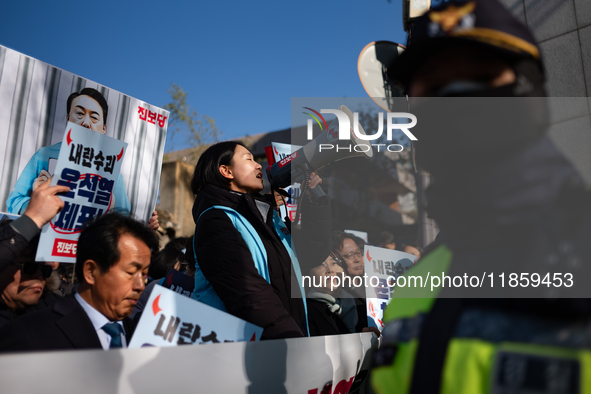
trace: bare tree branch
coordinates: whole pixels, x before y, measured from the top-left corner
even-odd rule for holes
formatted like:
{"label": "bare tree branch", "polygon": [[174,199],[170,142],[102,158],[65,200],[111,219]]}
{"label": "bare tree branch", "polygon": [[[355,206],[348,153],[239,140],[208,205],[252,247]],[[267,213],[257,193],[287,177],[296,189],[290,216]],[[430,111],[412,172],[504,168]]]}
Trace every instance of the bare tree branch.
{"label": "bare tree branch", "polygon": [[215,119],[207,115],[200,114],[187,103],[188,92],[185,92],[179,85],[172,83],[168,91],[171,96],[172,101],[163,107],[170,112],[170,116],[169,123],[172,127],[171,134],[171,138],[175,136],[179,131],[186,130],[188,133],[187,142],[195,147],[199,147],[206,144],[218,141],[221,135],[221,131],[215,126]]}

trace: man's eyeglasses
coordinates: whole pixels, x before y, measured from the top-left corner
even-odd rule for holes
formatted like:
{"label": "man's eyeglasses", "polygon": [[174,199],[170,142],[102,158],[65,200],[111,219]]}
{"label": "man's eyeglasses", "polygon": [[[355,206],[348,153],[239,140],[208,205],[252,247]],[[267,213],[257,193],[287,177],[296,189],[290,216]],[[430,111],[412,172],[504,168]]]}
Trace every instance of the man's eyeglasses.
{"label": "man's eyeglasses", "polygon": [[342,257],[346,260],[352,260],[355,256],[357,257],[361,257],[363,256],[363,252],[361,250],[357,249],[357,251],[351,252],[345,255],[342,255]]}
{"label": "man's eyeglasses", "polygon": [[33,276],[37,271],[38,268],[41,273],[42,277],[46,279],[50,277],[53,269],[50,265],[46,265],[42,263],[39,263],[31,261],[29,261],[22,263],[13,263],[22,266],[22,272],[29,276]]}

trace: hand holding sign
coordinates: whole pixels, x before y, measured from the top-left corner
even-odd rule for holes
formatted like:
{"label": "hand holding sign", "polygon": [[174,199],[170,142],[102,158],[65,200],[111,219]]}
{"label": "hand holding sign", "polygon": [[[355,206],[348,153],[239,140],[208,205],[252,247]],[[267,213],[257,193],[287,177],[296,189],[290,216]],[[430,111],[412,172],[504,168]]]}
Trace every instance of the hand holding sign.
{"label": "hand holding sign", "polygon": [[40,185],[44,183],[48,180],[51,180],[51,175],[45,170],[41,170],[39,176],[34,180],[32,188],[34,192]]}
{"label": "hand holding sign", "polygon": [[28,207],[24,214],[33,220],[39,228],[54,218],[55,215],[61,211],[64,206],[64,203],[56,194],[70,191],[70,187],[58,185],[50,187],[47,180],[33,191]]}

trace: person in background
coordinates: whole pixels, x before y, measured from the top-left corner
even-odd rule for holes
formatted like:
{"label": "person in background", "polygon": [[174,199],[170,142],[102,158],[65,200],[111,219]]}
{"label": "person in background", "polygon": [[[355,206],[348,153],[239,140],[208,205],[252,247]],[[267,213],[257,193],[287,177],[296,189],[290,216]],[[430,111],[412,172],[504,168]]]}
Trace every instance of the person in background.
{"label": "person in background", "polygon": [[162,250],[155,255],[149,269],[148,276],[151,281],[158,281],[166,276],[170,269],[174,269],[178,271],[181,271],[182,266],[186,264],[186,260],[184,252],[169,242]]}
{"label": "person in background", "polygon": [[174,248],[178,250],[181,250],[184,254],[188,240],[192,237],[175,237],[171,239],[170,239],[168,243],[167,242],[163,249],[166,248]]}
{"label": "person in background", "polygon": [[342,290],[341,286],[344,272],[344,264],[341,257],[334,250],[330,255],[321,265],[314,267],[309,271],[310,285],[307,290],[307,299],[310,335],[315,336],[346,334],[357,332],[372,332],[379,336],[379,330],[374,327],[367,327],[367,324],[363,324],[367,319],[364,312],[365,320],[359,323],[359,319],[355,301],[350,297],[341,298]]}
{"label": "person in background", "polygon": [[380,247],[389,249],[394,250],[396,249],[396,245],[395,238],[393,234],[387,231],[383,231],[380,235],[378,246]]}
{"label": "person in background", "polygon": [[356,313],[350,313],[345,320],[348,327],[354,332],[361,332],[368,322],[367,315],[366,291],[365,286],[355,286],[354,278],[358,277],[362,278],[364,273],[364,263],[363,252],[365,244],[364,240],[351,234],[346,233],[342,231],[336,230],[332,232],[332,244],[333,250],[337,255],[342,256],[342,261],[344,261],[344,271],[347,276],[351,277],[351,287],[347,281],[345,288],[342,288],[341,295],[342,302],[354,302]]}
{"label": "person in background", "polygon": [[187,242],[187,237],[180,240],[174,239],[168,242],[163,249],[154,256],[148,272],[149,282],[139,299],[130,316],[130,318],[135,320],[138,315],[144,310],[146,305],[155,286],[160,285],[170,288],[170,285],[177,285],[171,277],[171,283],[163,284],[169,274],[171,274],[171,269],[180,272],[187,266],[187,260],[183,251],[177,248]]}
{"label": "person in background", "polygon": [[35,308],[42,295],[46,279],[51,273],[51,266],[35,262],[35,255],[41,227],[53,218],[63,207],[65,203],[55,194],[70,191],[68,186],[57,186],[49,187],[49,182],[44,182],[31,194],[31,201],[23,215],[14,221],[4,221],[0,227],[0,325],[3,325],[20,315]]}
{"label": "person in background", "polygon": [[363,246],[365,243],[359,238],[351,234],[349,234],[339,230],[334,230],[332,236],[332,241],[333,249],[342,257],[346,267],[345,271],[348,276],[363,276],[364,271],[363,250]]}
{"label": "person in background", "polygon": [[308,308],[309,327],[311,336],[316,336],[346,334],[351,332],[341,319],[341,314],[345,314],[350,311],[343,313],[343,309],[339,297],[341,290],[340,285],[340,276],[344,271],[340,257],[335,252],[331,252],[330,256],[320,265],[309,270],[310,286],[307,290],[307,296],[306,300]]}
{"label": "person in background", "polygon": [[401,242],[399,245],[396,249],[412,255],[416,256],[417,259],[416,259],[415,263],[418,263],[421,258],[421,256],[422,252],[420,248],[411,244]]}
{"label": "person in background", "polygon": [[[0,328],[16,318],[36,308],[43,294],[47,279],[52,274],[52,267],[41,262],[35,262],[35,257],[39,240],[38,234],[35,238],[30,241],[26,249],[4,269],[0,273]],[[1,226],[9,226],[9,222],[4,222]]]}

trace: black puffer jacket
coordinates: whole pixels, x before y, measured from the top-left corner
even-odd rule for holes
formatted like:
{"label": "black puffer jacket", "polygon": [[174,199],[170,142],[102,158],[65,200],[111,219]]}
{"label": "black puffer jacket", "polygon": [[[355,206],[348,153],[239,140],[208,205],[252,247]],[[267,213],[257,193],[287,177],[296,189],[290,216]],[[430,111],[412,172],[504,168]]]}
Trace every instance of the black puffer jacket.
{"label": "black puffer jacket", "polygon": [[[222,205],[233,209],[246,218],[256,230],[266,248],[270,284],[258,273],[247,245],[224,211],[212,209],[204,213],[198,221],[195,230],[195,251],[198,263],[203,273],[224,304],[228,312],[242,319],[264,328],[262,339],[282,338],[303,336],[306,331],[306,323],[303,300],[293,295],[300,294],[294,274],[289,251],[283,245],[273,225],[274,200],[269,196],[233,192],[207,184],[198,194],[193,209],[193,217],[196,222],[202,212],[215,205]],[[294,244],[298,247],[298,255],[303,275],[313,266],[320,264],[330,253],[330,207],[327,199],[319,204],[304,204],[302,211],[303,232],[292,234]]]}

